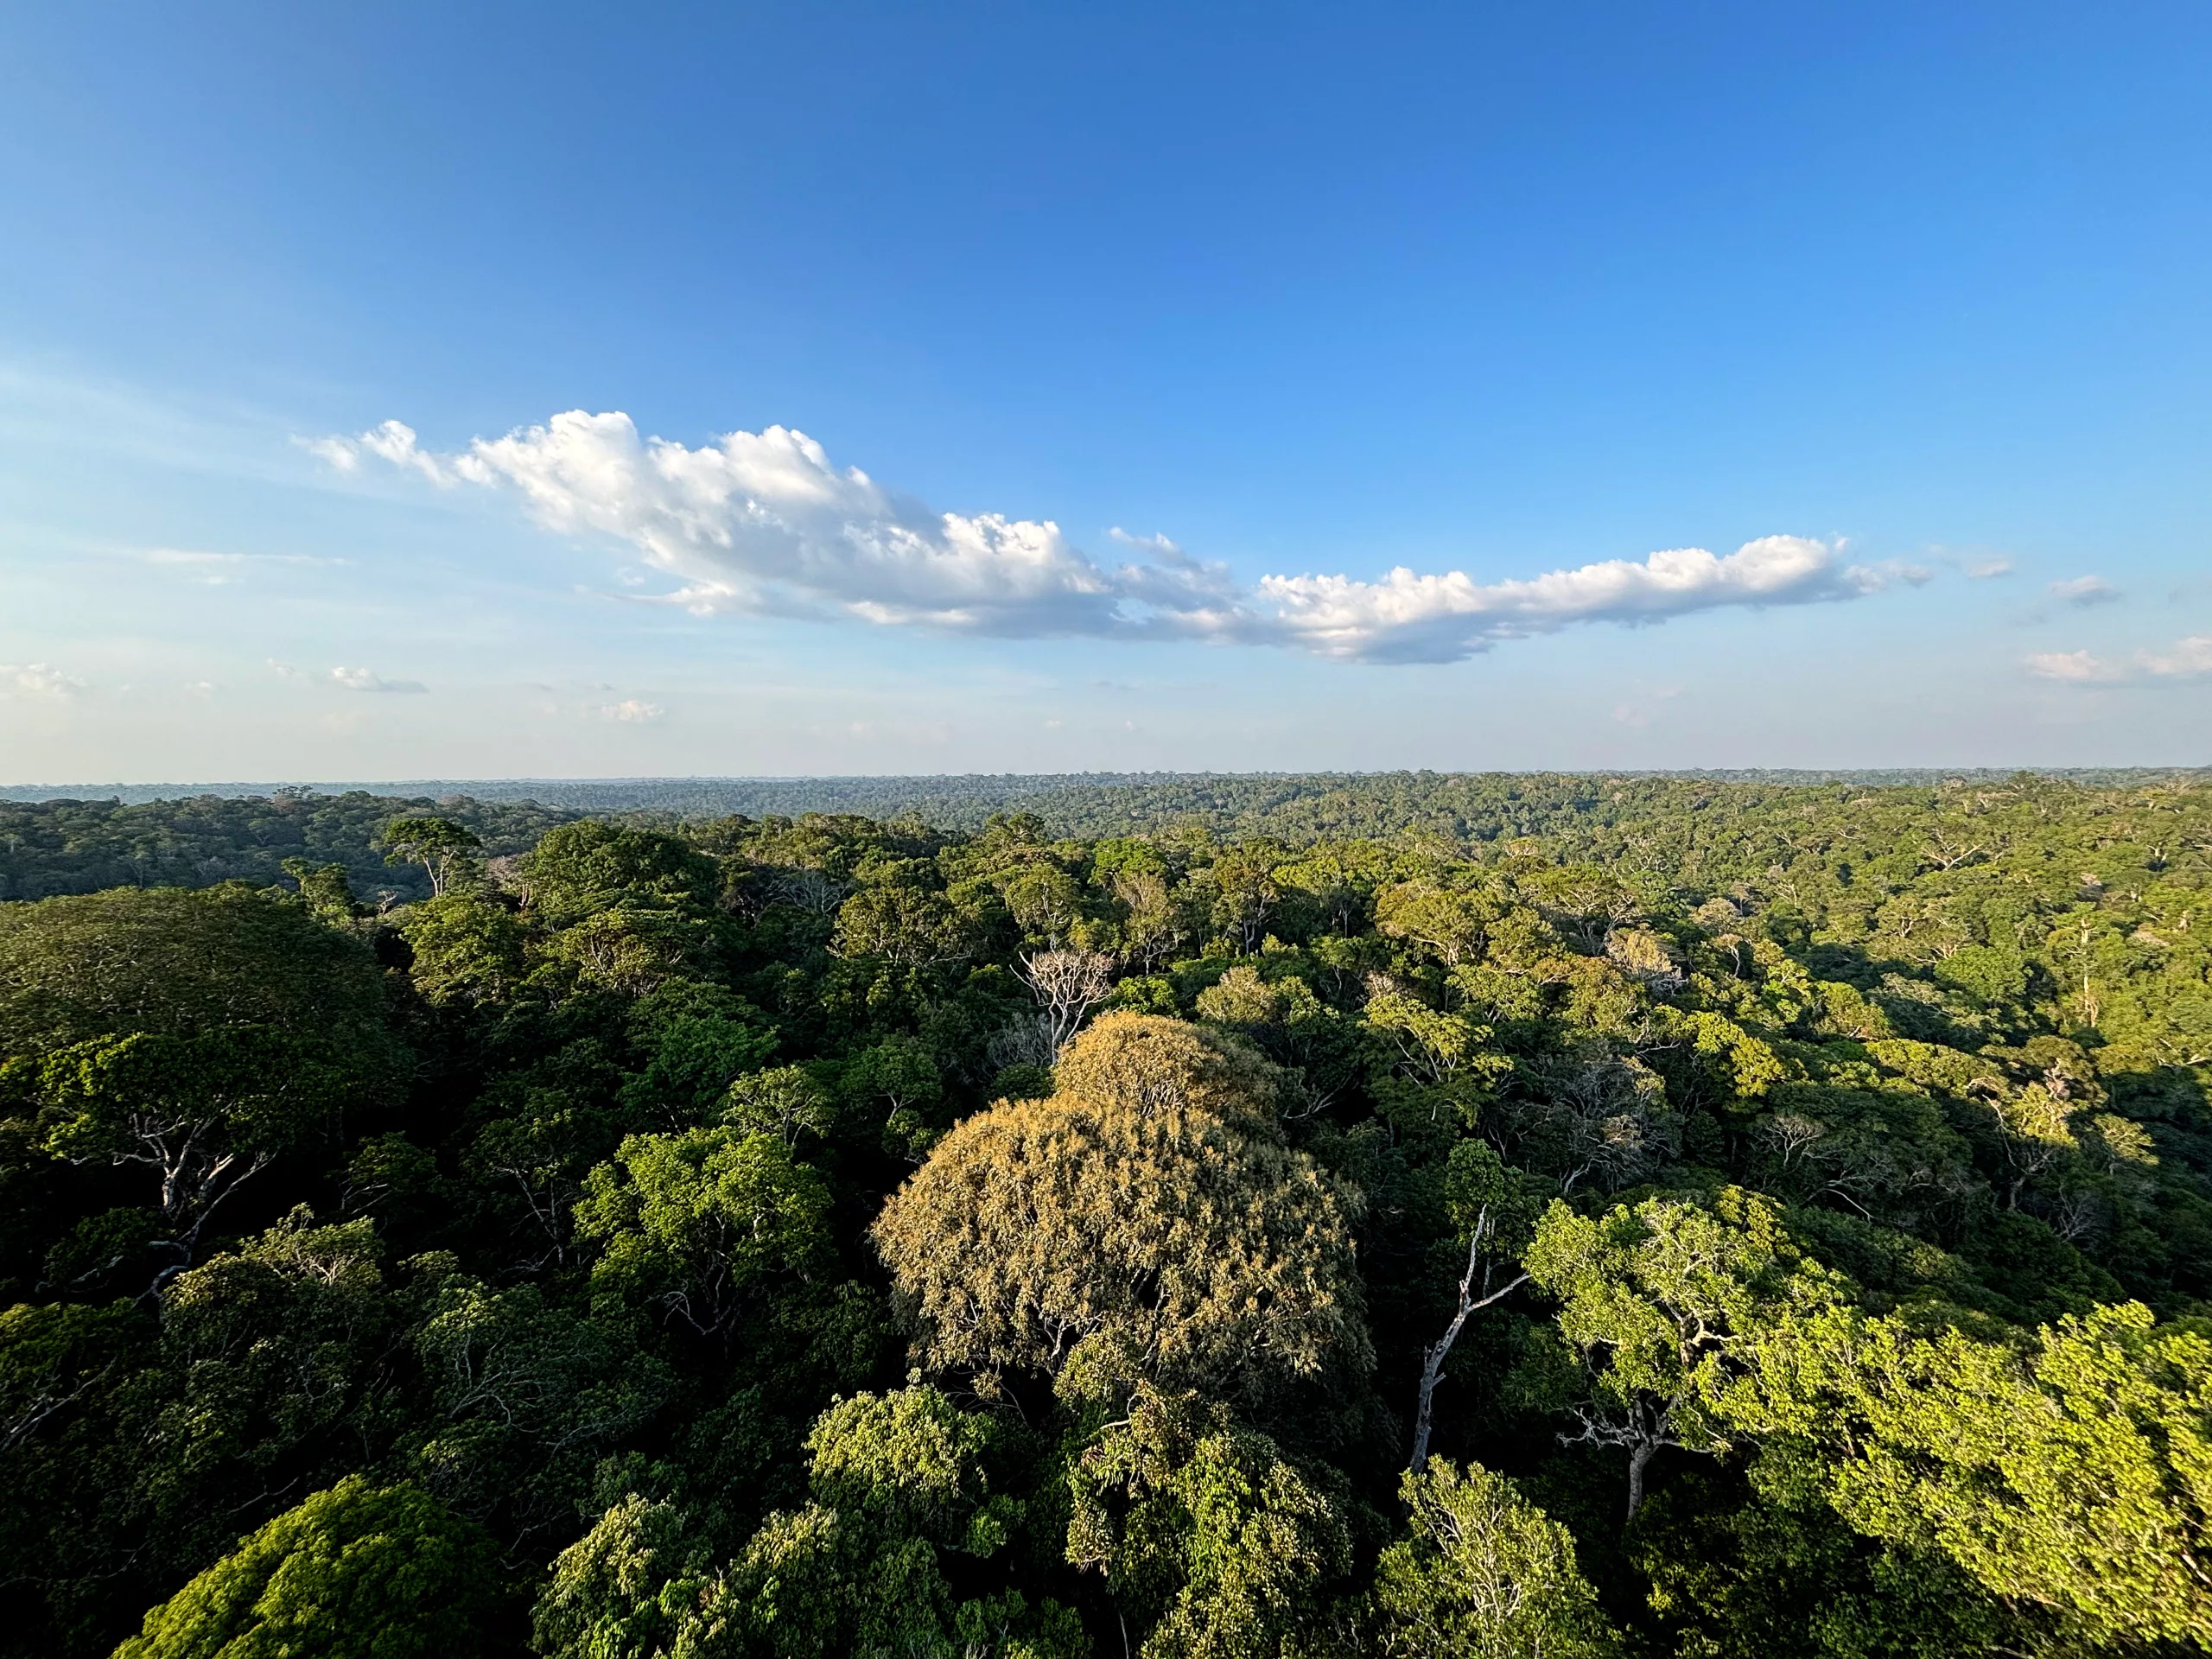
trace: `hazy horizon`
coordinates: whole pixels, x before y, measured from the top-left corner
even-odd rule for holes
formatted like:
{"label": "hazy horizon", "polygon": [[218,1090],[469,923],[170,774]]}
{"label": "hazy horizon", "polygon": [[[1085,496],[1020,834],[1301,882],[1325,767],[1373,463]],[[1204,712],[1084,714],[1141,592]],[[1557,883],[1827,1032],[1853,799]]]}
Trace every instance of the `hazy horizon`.
{"label": "hazy horizon", "polygon": [[1117,790],[1187,783],[1364,781],[1393,778],[1637,778],[1810,786],[1837,782],[1875,788],[1924,786],[1948,782],[1992,783],[2024,773],[2099,786],[2123,786],[2198,777],[2208,767],[2179,765],[2144,767],[1592,768],[1249,771],[1210,770],[1128,772],[602,776],[353,779],[315,779],[128,782],[124,780],[0,784],[0,801],[118,800],[127,805],[190,798],[266,798],[283,793],[334,796],[356,791],[394,798],[476,798],[590,811],[652,807],[679,812],[741,810],[749,796],[767,792],[762,810],[812,810],[808,791],[822,792],[821,806],[898,810],[900,801],[988,797],[995,786],[1004,805],[1078,790]]}

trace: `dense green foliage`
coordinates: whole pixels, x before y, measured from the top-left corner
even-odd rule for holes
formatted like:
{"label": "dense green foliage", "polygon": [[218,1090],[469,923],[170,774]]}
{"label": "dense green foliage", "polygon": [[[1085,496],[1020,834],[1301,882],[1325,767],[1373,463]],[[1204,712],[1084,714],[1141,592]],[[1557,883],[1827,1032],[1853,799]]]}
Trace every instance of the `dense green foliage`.
{"label": "dense green foliage", "polygon": [[[1014,1656],[2171,1655],[2212,1643],[2212,791],[2183,780],[2113,789],[2025,777],[1903,788],[1655,779],[1220,780],[1214,828],[1191,817],[1192,780],[1084,797],[1093,835],[1017,814],[943,832],[912,817],[589,820],[354,797],[24,811],[79,838],[10,880],[111,889],[0,905],[1,1653],[82,1655]],[[244,853],[262,861],[125,869],[99,862],[129,834]]]}
{"label": "dense green foliage", "polygon": [[545,829],[573,815],[530,804],[384,797],[357,791],[337,796],[281,792],[267,798],[190,797],[126,804],[118,799],[0,800],[0,899],[28,899],[126,886],[208,886],[235,879],[265,884],[281,877],[289,861],[344,867],[355,890],[367,896],[387,889],[397,898],[421,897],[429,891],[426,875],[410,865],[391,866],[385,858],[381,832],[395,817],[448,813],[476,830],[493,855],[523,852]]}

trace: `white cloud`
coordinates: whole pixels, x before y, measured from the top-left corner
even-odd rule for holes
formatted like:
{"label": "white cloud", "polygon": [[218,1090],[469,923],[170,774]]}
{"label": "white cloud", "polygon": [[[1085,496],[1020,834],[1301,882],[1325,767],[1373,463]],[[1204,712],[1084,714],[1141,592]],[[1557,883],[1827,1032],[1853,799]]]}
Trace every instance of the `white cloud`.
{"label": "white cloud", "polygon": [[1999,578],[2011,575],[2015,566],[2012,559],[2001,556],[1993,556],[1974,560],[1964,565],[1964,574],[1971,580],[1988,580]]}
{"label": "white cloud", "polygon": [[2025,659],[2031,671],[2043,677],[2075,683],[2109,683],[2120,677],[2120,671],[2084,649],[2069,652],[2035,653]]}
{"label": "white cloud", "polygon": [[2121,596],[2120,592],[2100,577],[2091,574],[2076,578],[2050,583],[2047,590],[2052,597],[2069,605],[2084,608],[2101,604],[2117,601]]}
{"label": "white cloud", "polygon": [[2145,674],[2157,677],[2173,679],[2212,677],[2212,635],[2196,635],[2180,639],[2164,654],[2147,652],[2137,653],[2137,664]]}
{"label": "white cloud", "polygon": [[41,662],[25,664],[0,664],[0,696],[48,702],[64,702],[81,694],[89,689],[86,682]]}
{"label": "white cloud", "polygon": [[1777,536],[1754,540],[1723,558],[1700,548],[1656,552],[1643,561],[1612,560],[1520,581],[1481,585],[1460,572],[1426,576],[1401,567],[1376,583],[1335,576],[1262,577],[1258,592],[1287,636],[1325,655],[1403,661],[1448,660],[1484,649],[1498,640],[1550,632],[1579,621],[1655,622],[1694,611],[1726,606],[1793,603],[1857,597],[1885,585],[1885,574],[1862,567],[1839,568],[1828,544],[1808,538]]}
{"label": "white cloud", "polygon": [[644,700],[632,698],[601,706],[599,711],[602,718],[615,722],[640,724],[654,722],[662,718],[665,711],[661,706]]}
{"label": "white cloud", "polygon": [[351,691],[367,693],[424,694],[428,689],[424,683],[410,680],[386,680],[366,669],[340,666],[328,671],[327,682],[337,688]]}
{"label": "white cloud", "polygon": [[2106,685],[2172,683],[2212,678],[2212,634],[2183,638],[2164,651],[2139,650],[2125,663],[2098,658],[2088,651],[2037,654],[2025,659],[2031,671],[2043,677],[2084,685]]}
{"label": "white cloud", "polygon": [[374,456],[405,470],[415,471],[433,483],[448,488],[468,475],[443,463],[437,456],[419,448],[416,432],[399,421],[388,420],[353,438],[336,436],[295,440],[301,447],[342,472],[357,473],[364,455]]}
{"label": "white cloud", "polygon": [[1014,637],[1198,638],[1293,646],[1331,657],[1382,661],[1453,661],[1507,639],[1590,621],[1649,623],[1704,608],[1852,600],[1895,582],[1926,581],[1923,569],[1843,566],[1840,544],[1781,535],[1753,541],[1725,557],[1688,548],[1485,585],[1459,571],[1424,575],[1402,568],[1374,582],[1328,575],[1268,575],[1248,589],[1223,564],[1197,561],[1165,537],[1109,532],[1133,562],[1104,566],[1072,544],[1052,521],[938,512],[852,468],[836,469],[814,439],[781,426],[733,434],[698,448],[640,435],[626,414],[571,411],[447,456],[422,449],[412,429],[393,420],[357,437],[308,440],[305,447],[349,473],[372,455],[447,488],[463,484],[513,488],[541,525],[563,533],[599,532],[627,543],[681,586],[664,597],[700,612],[855,618],[880,625]]}

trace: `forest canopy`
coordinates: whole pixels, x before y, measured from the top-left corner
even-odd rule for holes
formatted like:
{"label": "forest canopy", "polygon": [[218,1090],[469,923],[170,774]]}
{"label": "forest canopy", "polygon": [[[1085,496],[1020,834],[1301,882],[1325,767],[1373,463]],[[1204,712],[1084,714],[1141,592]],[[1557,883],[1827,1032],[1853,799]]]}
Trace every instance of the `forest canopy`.
{"label": "forest canopy", "polygon": [[2212,1647],[2212,791],[2196,779],[1870,783],[1417,777],[1070,786],[1042,811],[693,816],[359,795],[0,805],[0,1461],[5,1654],[1028,1656],[2167,1655]]}

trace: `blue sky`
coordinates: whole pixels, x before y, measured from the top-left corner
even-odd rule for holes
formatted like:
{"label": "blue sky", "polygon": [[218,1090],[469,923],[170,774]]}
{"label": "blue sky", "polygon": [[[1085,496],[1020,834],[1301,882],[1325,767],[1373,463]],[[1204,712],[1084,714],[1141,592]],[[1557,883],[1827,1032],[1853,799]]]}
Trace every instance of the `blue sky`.
{"label": "blue sky", "polygon": [[2212,705],[2211,14],[2200,6],[636,7],[118,5],[0,14],[0,782],[986,770],[2204,763]]}

